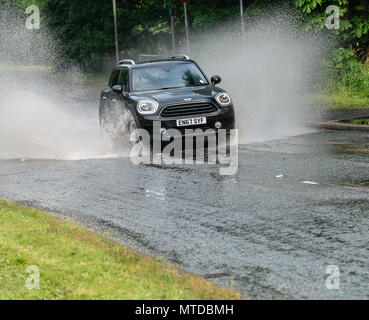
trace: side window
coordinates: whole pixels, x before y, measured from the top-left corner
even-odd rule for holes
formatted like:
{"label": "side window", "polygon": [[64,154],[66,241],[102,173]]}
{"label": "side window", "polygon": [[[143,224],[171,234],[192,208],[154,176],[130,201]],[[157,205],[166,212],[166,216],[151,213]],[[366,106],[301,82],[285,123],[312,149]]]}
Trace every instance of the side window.
{"label": "side window", "polygon": [[120,72],[119,70],[114,70],[111,76],[110,81],[110,87],[112,87],[116,85],[118,85]]}
{"label": "side window", "polygon": [[129,75],[128,69],[122,69],[121,72],[119,83],[123,88],[124,86],[124,91],[128,91],[129,89],[129,83],[128,79]]}
{"label": "side window", "polygon": [[112,87],[112,82],[115,72],[115,70],[113,70],[109,79],[109,81],[108,86],[111,87]]}

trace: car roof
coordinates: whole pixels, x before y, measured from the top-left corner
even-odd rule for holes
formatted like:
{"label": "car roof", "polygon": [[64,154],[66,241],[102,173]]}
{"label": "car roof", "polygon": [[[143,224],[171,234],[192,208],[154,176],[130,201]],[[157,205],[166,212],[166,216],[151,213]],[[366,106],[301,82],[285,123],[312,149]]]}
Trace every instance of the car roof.
{"label": "car roof", "polygon": [[158,65],[164,65],[170,63],[195,63],[193,60],[189,59],[182,59],[178,58],[180,59],[163,59],[159,60],[143,61],[138,62],[134,64],[120,64],[115,67],[115,69],[119,69],[123,67],[126,68],[132,69],[148,67]]}

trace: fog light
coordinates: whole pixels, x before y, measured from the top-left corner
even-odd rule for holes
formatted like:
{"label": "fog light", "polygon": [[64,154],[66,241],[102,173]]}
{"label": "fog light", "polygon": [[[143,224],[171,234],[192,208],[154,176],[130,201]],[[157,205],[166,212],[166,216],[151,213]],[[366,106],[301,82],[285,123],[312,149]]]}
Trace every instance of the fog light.
{"label": "fog light", "polygon": [[222,123],[218,121],[219,122],[215,122],[215,127],[216,129],[220,129],[222,127]]}

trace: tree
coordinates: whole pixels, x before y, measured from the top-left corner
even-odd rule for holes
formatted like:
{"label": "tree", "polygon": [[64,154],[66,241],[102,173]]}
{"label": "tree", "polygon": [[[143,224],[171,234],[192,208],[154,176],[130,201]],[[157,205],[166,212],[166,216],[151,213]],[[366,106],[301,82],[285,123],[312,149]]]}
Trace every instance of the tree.
{"label": "tree", "polygon": [[[82,5],[80,0],[62,0],[58,1],[46,0],[44,12],[48,19],[48,24],[60,42],[64,55],[78,62],[85,68],[95,68],[101,65],[101,58],[110,57],[114,50],[114,35],[112,1],[102,0],[85,0]],[[165,6],[165,1],[147,0],[118,0],[117,9],[119,44],[123,55],[127,54],[132,55],[132,48],[143,51],[155,47],[160,49],[160,44],[170,36],[167,13]]]}
{"label": "tree", "polygon": [[[0,0],[0,3],[13,3],[23,8],[32,3],[39,5],[41,9],[41,19],[49,24],[51,31],[59,43],[63,55],[79,63],[84,67],[95,68],[101,65],[102,58],[114,56],[114,33],[111,0],[57,0]],[[272,1],[262,0],[244,0],[246,15],[246,24],[251,21],[253,17],[271,10],[278,10],[279,5],[288,6],[305,24],[305,31],[310,32],[324,32],[327,15],[324,10],[331,4],[339,6],[341,17],[340,30],[335,31],[341,43],[341,47],[352,48],[360,59],[369,61],[369,4],[367,0],[280,0]],[[137,52],[163,54],[168,52],[170,47],[170,33],[169,18],[167,8],[170,1],[175,8],[176,16],[176,35],[180,45],[184,38],[183,11],[183,5],[177,0],[118,0],[117,6],[119,42],[122,56],[134,56]],[[239,0],[191,0],[189,4],[189,18],[193,36],[228,21],[234,21],[234,17],[239,17]]]}
{"label": "tree", "polygon": [[346,47],[352,47],[358,56],[363,60],[369,62],[369,4],[367,0],[295,0],[295,5],[298,9],[300,14],[306,21],[308,30],[312,30],[319,31],[324,29],[327,15],[325,13],[325,9],[330,5],[337,5],[340,9],[341,20],[340,24],[340,28],[337,33],[341,40],[341,44]]}

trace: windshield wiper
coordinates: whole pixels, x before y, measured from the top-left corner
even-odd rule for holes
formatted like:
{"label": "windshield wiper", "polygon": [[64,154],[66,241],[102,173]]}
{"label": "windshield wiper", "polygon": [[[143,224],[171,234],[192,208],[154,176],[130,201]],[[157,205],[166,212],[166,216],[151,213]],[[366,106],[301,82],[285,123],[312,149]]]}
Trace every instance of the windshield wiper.
{"label": "windshield wiper", "polygon": [[179,88],[186,88],[184,87],[181,86],[177,87],[166,87],[158,89],[156,90],[165,90]]}

